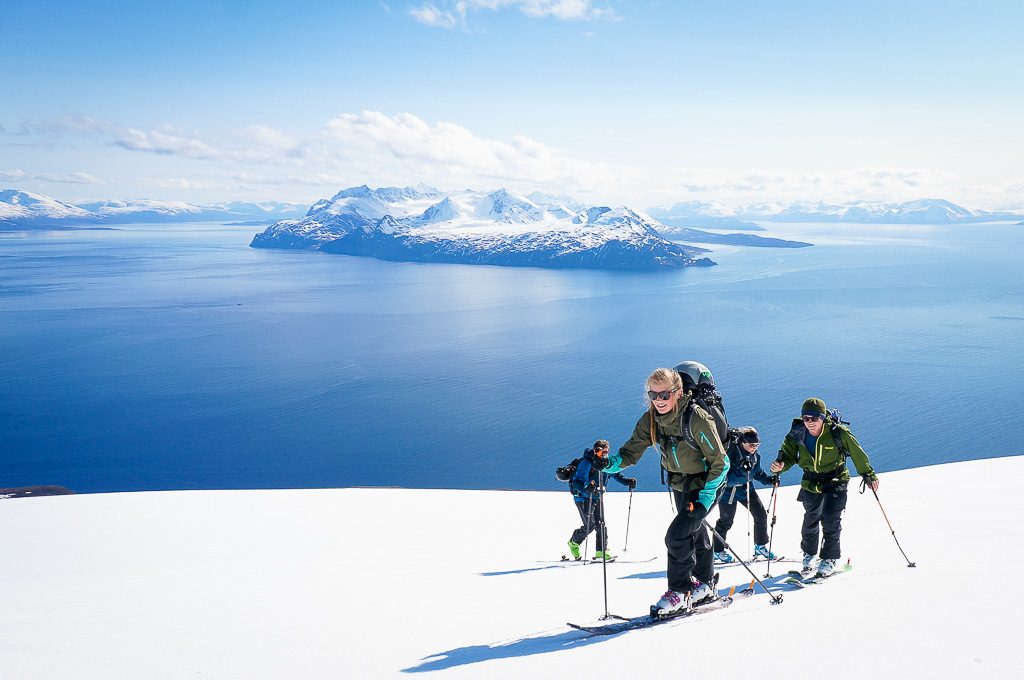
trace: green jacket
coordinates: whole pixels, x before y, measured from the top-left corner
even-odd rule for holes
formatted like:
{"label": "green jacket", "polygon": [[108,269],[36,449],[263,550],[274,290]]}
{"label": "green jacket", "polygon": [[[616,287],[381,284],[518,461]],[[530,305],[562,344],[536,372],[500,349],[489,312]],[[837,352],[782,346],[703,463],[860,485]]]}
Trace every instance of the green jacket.
{"label": "green jacket", "polygon": [[[814,493],[822,493],[825,487],[841,482],[847,482],[850,478],[845,459],[834,439],[831,424],[827,420],[821,434],[817,440],[814,452],[809,451],[803,441],[807,430],[800,418],[794,420],[790,431],[786,436],[776,459],[785,464],[780,475],[796,464],[804,470],[804,477],[801,484],[802,488]],[[871,480],[877,479],[866,453],[846,426],[839,425],[835,428],[840,434],[843,443],[859,474]]]}
{"label": "green jacket", "polygon": [[660,452],[662,465],[668,473],[668,482],[670,487],[685,494],[692,492],[708,511],[713,507],[718,488],[724,481],[729,468],[729,460],[713,419],[705,410],[695,404],[691,412],[689,425],[691,434],[698,444],[696,450],[683,439],[680,417],[686,405],[686,398],[682,398],[673,411],[660,416],[652,407],[638,420],[630,438],[610,460],[610,466],[604,472],[613,473],[637,463],[648,448],[654,445]]}

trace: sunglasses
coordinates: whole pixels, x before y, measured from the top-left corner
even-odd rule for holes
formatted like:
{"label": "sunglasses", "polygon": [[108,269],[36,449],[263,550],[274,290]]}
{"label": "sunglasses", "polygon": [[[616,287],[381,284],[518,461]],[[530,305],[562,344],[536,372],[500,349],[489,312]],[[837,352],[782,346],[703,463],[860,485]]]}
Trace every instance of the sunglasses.
{"label": "sunglasses", "polygon": [[647,395],[652,401],[664,401],[669,399],[673,393],[677,391],[677,387],[669,390],[663,391],[658,391],[648,390]]}
{"label": "sunglasses", "polygon": [[809,423],[817,421],[822,420],[822,416],[818,415],[802,415],[802,419],[805,423]]}

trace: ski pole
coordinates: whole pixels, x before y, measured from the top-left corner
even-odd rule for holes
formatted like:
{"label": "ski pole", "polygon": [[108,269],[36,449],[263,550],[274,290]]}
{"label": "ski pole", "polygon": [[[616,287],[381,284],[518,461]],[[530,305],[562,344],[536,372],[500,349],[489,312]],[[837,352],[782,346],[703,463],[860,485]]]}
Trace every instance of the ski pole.
{"label": "ski pole", "polygon": [[607,550],[608,550],[603,497],[605,488],[603,480],[599,488],[599,506],[597,514],[597,542],[602,554],[603,589],[604,593],[604,614],[599,620],[606,620],[610,618],[614,618],[622,620],[627,620],[620,616],[608,613],[607,567]]}
{"label": "ski pole", "polygon": [[862,480],[862,485],[861,494],[863,491],[864,487],[871,488],[873,494],[877,501],[885,519],[890,529],[895,542],[900,551],[908,563],[908,567],[916,567],[916,563],[909,560],[905,552],[900,545],[894,530],[881,502],[876,490],[872,486],[868,485],[866,478]]}
{"label": "ski pole", "polygon": [[770,570],[774,529],[776,522],[777,500],[776,494],[779,484],[779,480],[774,481],[772,494],[769,505],[772,507],[772,515],[768,547],[769,553],[767,565],[766,578],[770,577]]}
{"label": "ski pole", "polygon": [[753,547],[751,535],[751,520],[752,516],[751,507],[751,493],[750,474],[748,470],[747,474],[746,487],[746,492],[747,504],[746,502],[747,516],[748,542],[748,555],[753,560]]}
{"label": "ski pole", "polygon": [[630,523],[631,513],[631,509],[633,490],[631,487],[629,490],[629,503],[627,515],[627,520],[625,536],[625,542],[623,552],[626,552],[628,547],[628,539]]}
{"label": "ski pole", "polygon": [[761,580],[750,568],[747,562],[745,562],[715,529],[704,519],[702,522],[724,546],[728,550],[735,556],[737,560],[741,563],[757,582],[762,587],[772,600],[773,604],[777,604],[781,603],[783,599],[781,595],[774,595]]}

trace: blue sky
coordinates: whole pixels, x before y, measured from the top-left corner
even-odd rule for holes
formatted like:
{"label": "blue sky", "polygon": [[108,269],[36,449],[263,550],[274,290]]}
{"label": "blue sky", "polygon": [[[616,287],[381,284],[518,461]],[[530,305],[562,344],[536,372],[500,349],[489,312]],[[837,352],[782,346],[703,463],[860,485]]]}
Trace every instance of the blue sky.
{"label": "blue sky", "polygon": [[947,198],[972,207],[1024,207],[1024,125],[1024,61],[1020,48],[1024,2],[624,2],[592,0],[503,0],[269,3],[234,0],[170,3],[7,1],[0,30],[0,56],[5,88],[0,104],[0,185],[45,193],[62,199],[157,198],[202,202],[225,199],[313,201],[352,184],[397,185],[423,182],[444,188],[508,188],[570,193],[582,199],[643,207],[685,200],[719,201],[729,205],[761,201]]}

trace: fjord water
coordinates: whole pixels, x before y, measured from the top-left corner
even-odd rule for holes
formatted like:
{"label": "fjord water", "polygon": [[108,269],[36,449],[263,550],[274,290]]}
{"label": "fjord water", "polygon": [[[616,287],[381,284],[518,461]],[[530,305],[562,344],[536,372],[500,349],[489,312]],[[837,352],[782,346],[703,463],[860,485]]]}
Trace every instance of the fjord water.
{"label": "fjord water", "polygon": [[[951,461],[1022,454],[1024,308],[1020,259],[1024,227],[1008,224],[941,226],[774,224],[766,235],[816,243],[805,249],[715,248],[716,267],[641,273],[396,263],[338,255],[248,248],[255,228],[211,224],[131,225],[119,230],[0,232],[0,487],[58,483],[80,492],[172,489],[373,486],[560,489],[552,471],[601,436],[621,445],[644,410],[643,381],[652,368],[694,358],[713,368],[733,424],[753,424],[762,431],[763,455],[770,461],[804,398],[815,394],[843,411],[879,472]],[[642,489],[658,489],[657,455],[649,451],[636,470]]]}

